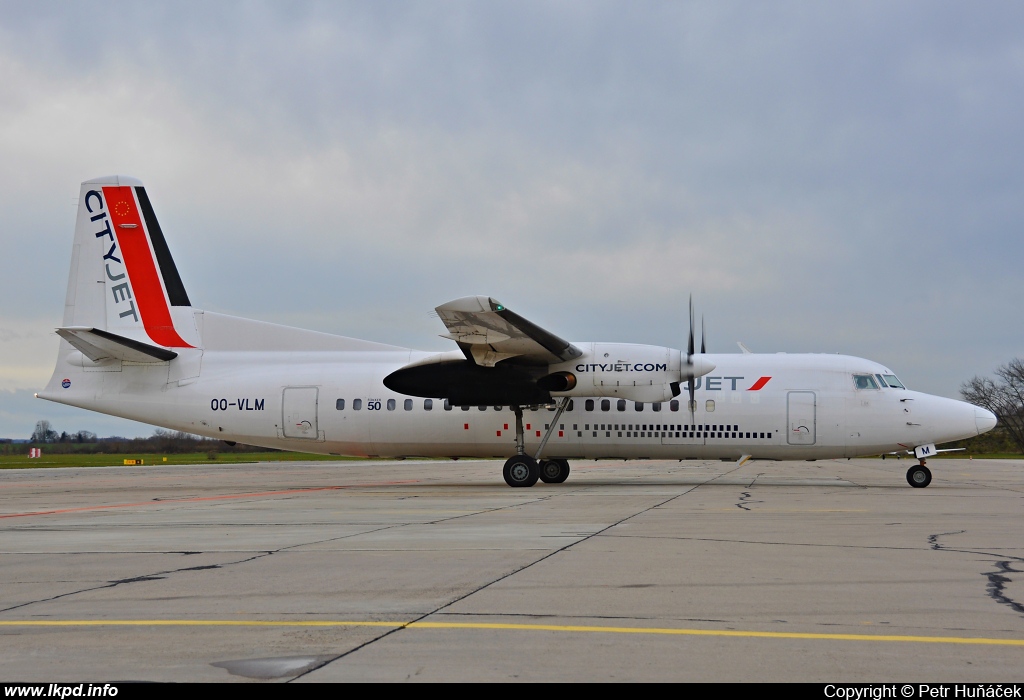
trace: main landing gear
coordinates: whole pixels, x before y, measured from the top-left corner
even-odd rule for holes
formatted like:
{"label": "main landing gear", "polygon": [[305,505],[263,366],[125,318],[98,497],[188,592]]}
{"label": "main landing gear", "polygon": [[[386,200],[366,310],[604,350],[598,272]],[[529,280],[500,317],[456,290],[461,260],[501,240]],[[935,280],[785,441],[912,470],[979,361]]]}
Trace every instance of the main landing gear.
{"label": "main landing gear", "polygon": [[907,471],[906,477],[909,484],[915,488],[922,488],[926,487],[931,483],[932,475],[930,471],[925,465],[925,459],[921,459],[919,465],[913,466]]}
{"label": "main landing gear", "polygon": [[525,448],[522,406],[512,406],[516,419],[516,455],[507,460],[503,468],[503,476],[507,484],[512,487],[529,487],[534,485],[539,479],[546,483],[562,483],[567,479],[570,471],[569,463],[563,459],[539,460],[547,443],[568,403],[569,398],[560,399],[557,410],[550,423],[542,439],[535,456],[531,457],[525,453]]}
{"label": "main landing gear", "polygon": [[540,468],[536,460],[526,454],[521,455],[517,455],[507,460],[503,468],[503,476],[507,484],[512,487],[529,487],[534,485],[540,476]]}
{"label": "main landing gear", "polygon": [[561,459],[555,459],[553,460],[542,460],[539,464],[539,475],[540,480],[546,483],[562,483],[569,477],[570,468],[567,460]]}

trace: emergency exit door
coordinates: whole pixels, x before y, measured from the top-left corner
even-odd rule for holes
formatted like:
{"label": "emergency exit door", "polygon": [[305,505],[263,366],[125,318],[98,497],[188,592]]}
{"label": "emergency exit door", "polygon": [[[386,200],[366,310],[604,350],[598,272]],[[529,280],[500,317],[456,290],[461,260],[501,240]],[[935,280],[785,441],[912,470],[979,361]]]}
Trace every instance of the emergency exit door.
{"label": "emergency exit door", "polygon": [[318,428],[318,387],[288,387],[283,390],[283,410],[282,425],[284,438],[317,439],[319,435]]}
{"label": "emergency exit door", "polygon": [[793,391],[788,393],[787,418],[788,431],[787,442],[792,445],[814,445],[816,440],[816,399],[815,392],[809,391]]}

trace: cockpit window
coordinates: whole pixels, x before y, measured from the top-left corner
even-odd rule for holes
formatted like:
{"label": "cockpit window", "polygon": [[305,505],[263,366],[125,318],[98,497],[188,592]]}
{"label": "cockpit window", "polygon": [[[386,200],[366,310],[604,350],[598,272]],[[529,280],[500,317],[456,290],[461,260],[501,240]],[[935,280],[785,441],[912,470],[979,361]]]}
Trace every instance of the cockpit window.
{"label": "cockpit window", "polygon": [[884,375],[884,379],[888,386],[894,388],[905,389],[905,387],[895,375],[889,374]]}
{"label": "cockpit window", "polygon": [[855,385],[857,389],[877,389],[879,388],[874,378],[870,375],[864,375],[856,374],[854,377]]}

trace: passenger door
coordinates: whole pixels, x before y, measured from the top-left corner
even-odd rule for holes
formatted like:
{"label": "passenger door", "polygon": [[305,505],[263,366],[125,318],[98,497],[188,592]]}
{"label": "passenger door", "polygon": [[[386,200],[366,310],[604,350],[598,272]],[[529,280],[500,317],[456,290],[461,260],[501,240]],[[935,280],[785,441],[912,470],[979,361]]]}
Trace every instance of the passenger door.
{"label": "passenger door", "polygon": [[282,426],[284,437],[288,438],[311,439],[315,440],[319,438],[318,423],[318,387],[286,387],[283,391],[283,406]]}
{"label": "passenger door", "polygon": [[787,398],[787,442],[791,445],[813,445],[816,441],[816,397],[814,391],[790,391]]}

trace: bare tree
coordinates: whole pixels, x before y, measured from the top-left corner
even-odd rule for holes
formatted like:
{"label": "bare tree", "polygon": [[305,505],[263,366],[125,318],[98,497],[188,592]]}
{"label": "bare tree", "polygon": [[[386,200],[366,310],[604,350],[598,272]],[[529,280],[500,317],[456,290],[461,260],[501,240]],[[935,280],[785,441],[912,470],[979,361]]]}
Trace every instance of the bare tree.
{"label": "bare tree", "polygon": [[75,441],[79,443],[92,443],[96,442],[97,437],[95,433],[85,430],[80,430],[73,436]]}
{"label": "bare tree", "polygon": [[57,441],[58,435],[48,420],[40,420],[37,423],[34,431],[30,439],[32,443],[51,443]]}
{"label": "bare tree", "polygon": [[1004,428],[1018,448],[1024,453],[1024,360],[1016,358],[994,370],[998,381],[986,378],[976,377],[961,385],[960,392],[964,400],[992,411],[998,417],[1000,427]]}

